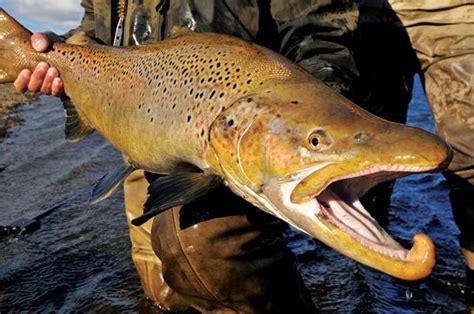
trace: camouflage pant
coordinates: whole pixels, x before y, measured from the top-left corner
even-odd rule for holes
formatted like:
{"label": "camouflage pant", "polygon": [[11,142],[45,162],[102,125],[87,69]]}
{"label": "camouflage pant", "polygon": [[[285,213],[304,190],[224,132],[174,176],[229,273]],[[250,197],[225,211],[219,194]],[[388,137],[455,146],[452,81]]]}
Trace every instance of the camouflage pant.
{"label": "camouflage pant", "polygon": [[142,214],[148,183],[142,171],[136,171],[129,176],[125,183],[125,204],[132,245],[132,257],[138,272],[146,295],[164,309],[182,311],[195,309],[204,312],[232,313],[236,312],[253,313],[314,313],[315,309],[309,296],[294,265],[294,256],[279,238],[284,224],[259,210],[235,195],[224,187],[203,198],[183,207],[177,207],[167,211],[154,220],[135,228],[130,221]]}
{"label": "camouflage pant", "polygon": [[[385,71],[387,63],[397,59],[396,55],[403,56],[403,59],[394,62],[394,67],[402,70],[399,76],[402,82],[392,93],[381,93],[376,102],[384,104],[384,96],[387,98],[399,91],[400,102],[406,102],[402,85],[409,86],[403,77],[417,71],[421,76],[429,103],[433,112],[437,133],[451,145],[454,151],[453,159],[445,175],[451,185],[450,197],[454,216],[461,233],[460,244],[464,248],[474,251],[474,166],[474,95],[473,91],[474,81],[474,3],[469,4],[465,1],[455,0],[444,1],[422,0],[411,1],[391,0],[384,4],[380,1],[360,1],[359,8],[363,34],[365,28],[371,28],[370,35],[375,34],[375,43],[364,48],[376,50],[378,45],[384,44],[396,54],[388,57],[382,51],[382,57],[364,55],[380,63],[373,65]],[[388,118],[397,119],[397,114],[390,116],[392,109],[378,105],[372,100],[376,107],[380,106],[379,113],[388,113]],[[395,36],[388,36],[388,42],[398,37],[398,41],[389,43],[380,38],[388,33],[381,26],[381,20],[386,21],[382,24]],[[386,74],[393,80],[396,76],[396,68]],[[411,89],[406,88],[406,97],[410,97]],[[372,75],[377,81],[382,75]],[[365,70],[371,66],[359,67]],[[404,108],[402,103],[397,108]]]}

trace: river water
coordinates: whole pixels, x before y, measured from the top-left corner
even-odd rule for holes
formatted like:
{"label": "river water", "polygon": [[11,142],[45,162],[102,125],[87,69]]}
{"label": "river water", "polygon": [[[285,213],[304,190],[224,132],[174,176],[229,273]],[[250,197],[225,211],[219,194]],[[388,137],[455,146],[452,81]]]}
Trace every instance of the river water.
{"label": "river water", "polygon": [[[40,228],[33,233],[0,238],[0,312],[15,311],[65,312],[78,311],[156,311],[144,297],[130,257],[129,239],[123,207],[122,193],[116,193],[109,199],[93,206],[86,205],[90,188],[99,178],[121,160],[120,156],[98,133],[79,143],[71,144],[64,141],[64,120],[62,107],[57,99],[43,95],[36,102],[22,107],[20,114],[25,123],[11,129],[11,136],[0,143],[0,225],[6,225],[19,218],[33,217],[51,206],[58,205],[58,209],[42,220]],[[303,234],[291,229],[284,234],[285,240],[296,255],[299,269],[318,307],[325,312],[383,312],[396,313],[468,311],[463,300],[464,265],[457,241],[458,231],[454,223],[448,199],[448,185],[440,174],[425,174],[407,177],[397,182],[386,228],[396,239],[410,246],[411,237],[416,233],[427,233],[434,241],[437,248],[437,264],[433,274],[427,279],[417,282],[404,282],[356,263]],[[418,80],[409,112],[409,123],[433,131],[433,122]]]}

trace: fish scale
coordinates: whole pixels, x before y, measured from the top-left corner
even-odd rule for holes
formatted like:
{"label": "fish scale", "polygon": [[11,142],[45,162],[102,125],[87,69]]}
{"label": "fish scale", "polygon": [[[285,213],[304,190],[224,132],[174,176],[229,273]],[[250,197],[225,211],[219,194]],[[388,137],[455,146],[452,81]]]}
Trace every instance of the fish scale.
{"label": "fish scale", "polygon": [[[273,52],[261,47],[223,35],[214,34],[205,36],[189,31],[181,30],[168,40],[154,45],[125,49],[110,47],[99,48],[68,45],[55,45],[50,53],[48,62],[57,67],[63,77],[65,90],[79,111],[85,112],[90,125],[97,129],[118,149],[137,165],[159,172],[169,172],[178,156],[186,156],[182,161],[202,166],[202,156],[208,143],[209,127],[218,115],[238,99],[263,88],[270,88],[273,81],[291,79],[295,67]],[[148,148],[160,145],[159,155]],[[129,139],[141,137],[140,143]],[[97,89],[97,82],[101,82],[101,89]],[[115,130],[117,125],[121,125],[120,131]],[[153,160],[155,164],[150,165],[148,160]]]}

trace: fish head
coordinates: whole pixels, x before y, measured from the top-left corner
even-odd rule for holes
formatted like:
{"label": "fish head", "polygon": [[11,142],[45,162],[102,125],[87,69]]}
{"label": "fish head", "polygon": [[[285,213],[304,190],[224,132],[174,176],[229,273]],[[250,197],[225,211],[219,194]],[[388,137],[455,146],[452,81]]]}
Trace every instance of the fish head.
{"label": "fish head", "polygon": [[393,179],[412,173],[442,170],[447,166],[451,158],[451,149],[442,139],[421,129],[386,121],[369,113],[322,84],[318,82],[309,84],[283,84],[238,100],[217,118],[211,128],[210,143],[214,157],[213,163],[233,191],[263,210],[285,221],[336,250],[364,264],[402,279],[415,280],[429,276],[435,264],[435,252],[434,245],[429,237],[423,234],[415,235],[413,248],[409,250],[404,248],[379,226],[365,209],[359,200],[369,189],[381,182]]}

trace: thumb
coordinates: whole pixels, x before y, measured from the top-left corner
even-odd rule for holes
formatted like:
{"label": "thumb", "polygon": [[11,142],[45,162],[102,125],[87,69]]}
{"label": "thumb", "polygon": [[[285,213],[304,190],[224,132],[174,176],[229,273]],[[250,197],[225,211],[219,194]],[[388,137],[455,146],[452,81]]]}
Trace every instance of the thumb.
{"label": "thumb", "polygon": [[31,36],[31,40],[32,46],[35,50],[39,52],[43,52],[47,50],[49,46],[50,43],[47,36],[45,34],[41,33],[36,33]]}
{"label": "thumb", "polygon": [[45,32],[43,33],[35,33],[31,36],[31,40],[32,46],[36,51],[40,52],[44,52],[49,49],[52,44],[55,43],[59,42],[63,42],[63,38],[51,32]]}

